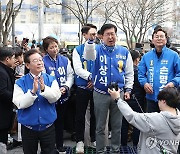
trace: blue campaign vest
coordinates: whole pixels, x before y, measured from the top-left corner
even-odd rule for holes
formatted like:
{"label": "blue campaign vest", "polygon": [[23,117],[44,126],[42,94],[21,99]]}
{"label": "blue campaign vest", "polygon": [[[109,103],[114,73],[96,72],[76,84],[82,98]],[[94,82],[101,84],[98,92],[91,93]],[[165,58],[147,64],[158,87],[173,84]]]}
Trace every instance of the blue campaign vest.
{"label": "blue campaign vest", "polygon": [[[18,121],[23,125],[34,126],[41,125],[45,125],[52,124],[55,120],[57,117],[55,106],[55,102],[50,104],[47,99],[46,99],[39,94],[40,92],[40,88],[36,93],[38,97],[35,100],[33,105],[27,108],[23,109],[18,109]],[[33,87],[33,78],[29,73],[24,76],[16,81],[16,84],[22,89],[24,93],[27,93],[27,91],[32,89]],[[51,87],[52,83],[55,79],[55,78],[45,73],[42,73],[45,85]]]}
{"label": "blue campaign vest", "polygon": [[[85,60],[83,57],[84,48],[84,44],[77,46],[76,49],[80,57],[80,59],[82,63],[82,68],[92,73],[93,72],[94,62],[90,60]],[[75,84],[78,86],[82,86],[86,87],[88,82],[88,81],[75,74]]]}
{"label": "blue campaign vest", "polygon": [[103,43],[102,45],[98,45],[96,46],[97,56],[95,62],[93,77],[94,83],[94,90],[101,93],[106,94],[108,94],[107,90],[109,85],[113,82],[117,83],[120,89],[121,89],[124,87],[125,81],[125,76],[124,78],[125,72],[124,68],[125,70],[126,63],[128,56],[129,51],[125,48],[121,46],[116,45],[111,52],[107,50],[107,48]]}
{"label": "blue campaign vest", "polygon": [[[46,73],[52,76],[56,76],[55,77],[59,85],[59,87],[63,87],[65,84],[67,80],[67,69],[68,61],[67,57],[63,56],[59,54],[58,55],[56,61],[49,56],[49,54],[48,54],[46,55],[45,55],[43,59],[45,68],[46,69]],[[65,94],[61,96],[58,102],[62,103],[66,101],[67,99],[68,101],[68,92],[65,93]]]}
{"label": "blue campaign vest", "polygon": [[156,49],[155,48],[148,52],[143,56],[141,61],[138,66],[138,72],[139,70],[138,77],[139,81],[142,87],[147,82],[152,85],[153,89],[153,94],[146,94],[146,98],[150,100],[152,100],[158,102],[157,97],[159,93],[159,91],[161,91],[167,83],[172,82],[174,83],[176,87],[179,85],[180,81],[180,62],[179,55],[174,51],[173,51],[165,46],[162,49],[162,53],[160,57],[158,58],[156,53]]}

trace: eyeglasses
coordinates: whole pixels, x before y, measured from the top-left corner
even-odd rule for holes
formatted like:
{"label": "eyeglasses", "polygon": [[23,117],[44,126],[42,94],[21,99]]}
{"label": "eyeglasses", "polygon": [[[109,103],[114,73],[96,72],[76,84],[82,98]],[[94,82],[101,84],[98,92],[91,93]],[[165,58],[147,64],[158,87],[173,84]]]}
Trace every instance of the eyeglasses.
{"label": "eyeglasses", "polygon": [[114,37],[116,34],[117,33],[105,33],[102,35],[109,37],[110,36]]}
{"label": "eyeglasses", "polygon": [[154,38],[157,39],[164,39],[166,37],[163,35],[155,35]]}
{"label": "eyeglasses", "polygon": [[30,62],[37,64],[39,62],[43,62],[43,59],[41,58],[37,59],[34,59]]}

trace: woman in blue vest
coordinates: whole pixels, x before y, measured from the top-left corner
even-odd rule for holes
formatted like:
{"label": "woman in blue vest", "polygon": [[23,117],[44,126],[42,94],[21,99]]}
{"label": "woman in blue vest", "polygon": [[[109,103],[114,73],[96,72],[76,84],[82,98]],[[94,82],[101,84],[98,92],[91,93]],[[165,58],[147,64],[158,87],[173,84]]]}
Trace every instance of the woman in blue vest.
{"label": "woman in blue vest", "polygon": [[74,78],[73,74],[74,74],[70,61],[67,57],[60,55],[59,51],[58,40],[50,36],[49,36],[44,39],[43,40],[43,47],[44,49],[47,53],[44,57],[43,59],[45,67],[46,73],[52,75],[50,76],[55,76],[56,79],[59,85],[60,90],[62,94],[61,98],[56,102],[56,104],[57,118],[55,122],[56,140],[56,148],[58,152],[65,152],[65,150],[63,146],[63,137],[64,121],[64,117],[66,110],[67,105],[66,101],[68,100],[68,93],[73,84],[74,80]]}

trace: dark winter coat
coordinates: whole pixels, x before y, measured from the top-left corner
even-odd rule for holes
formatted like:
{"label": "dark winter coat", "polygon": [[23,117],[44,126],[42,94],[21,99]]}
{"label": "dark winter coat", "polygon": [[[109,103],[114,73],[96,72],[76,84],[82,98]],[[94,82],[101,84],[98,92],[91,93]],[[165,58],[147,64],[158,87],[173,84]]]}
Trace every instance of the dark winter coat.
{"label": "dark winter coat", "polygon": [[12,101],[13,93],[14,84],[15,80],[14,73],[13,69],[12,69],[4,64],[0,62],[0,129],[10,129],[12,125],[13,117],[13,105]]}

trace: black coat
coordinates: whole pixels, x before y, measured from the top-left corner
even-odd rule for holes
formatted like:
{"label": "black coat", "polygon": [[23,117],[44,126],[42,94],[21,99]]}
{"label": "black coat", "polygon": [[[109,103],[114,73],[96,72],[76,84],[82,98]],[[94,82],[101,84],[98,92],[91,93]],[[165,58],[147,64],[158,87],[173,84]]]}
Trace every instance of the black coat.
{"label": "black coat", "polygon": [[13,119],[13,105],[12,101],[14,85],[15,80],[14,73],[13,69],[12,69],[0,62],[0,129],[10,129],[12,125]]}

